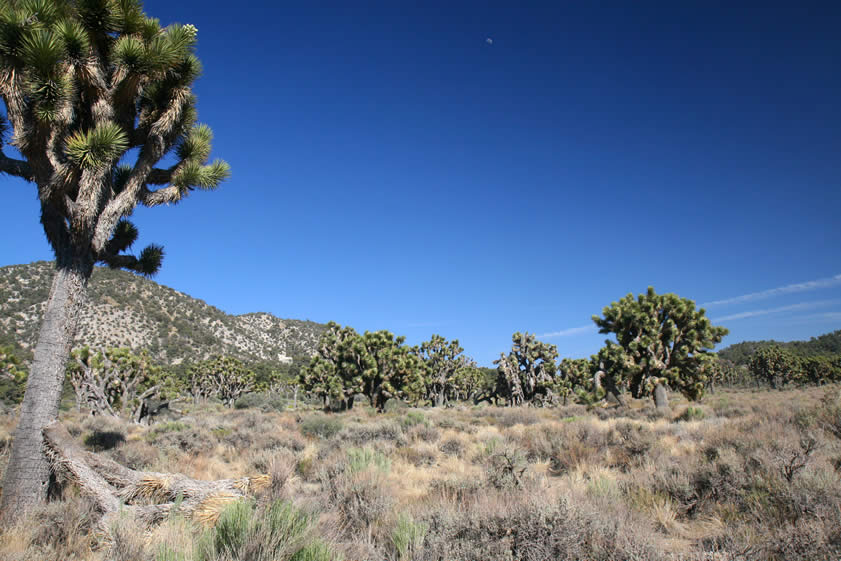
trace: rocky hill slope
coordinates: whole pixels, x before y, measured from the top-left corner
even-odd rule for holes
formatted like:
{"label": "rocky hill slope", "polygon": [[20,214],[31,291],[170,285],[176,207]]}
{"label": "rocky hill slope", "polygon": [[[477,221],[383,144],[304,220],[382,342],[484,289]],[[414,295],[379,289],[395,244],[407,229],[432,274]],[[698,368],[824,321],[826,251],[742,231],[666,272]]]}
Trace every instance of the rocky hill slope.
{"label": "rocky hill slope", "polygon": [[[137,350],[146,349],[162,363],[176,364],[222,354],[233,355],[245,360],[284,363],[311,356],[324,329],[323,325],[308,321],[281,319],[267,313],[255,313],[233,316],[188,295],[125,271],[96,268],[89,284],[88,301],[82,313],[76,345],[127,347]],[[53,263],[37,262],[31,264],[0,267],[0,341],[16,343],[25,349],[34,347],[52,277]]]}

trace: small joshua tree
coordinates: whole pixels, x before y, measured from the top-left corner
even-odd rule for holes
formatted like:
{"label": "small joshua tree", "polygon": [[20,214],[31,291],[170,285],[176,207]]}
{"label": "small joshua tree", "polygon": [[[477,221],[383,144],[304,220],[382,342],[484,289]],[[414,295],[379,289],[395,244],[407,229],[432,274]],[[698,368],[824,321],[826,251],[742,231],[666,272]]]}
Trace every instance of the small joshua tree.
{"label": "small joshua tree", "polygon": [[210,398],[217,398],[227,406],[232,407],[237,399],[242,395],[255,389],[256,377],[253,371],[249,369],[239,360],[233,357],[223,356],[198,363],[189,368],[189,376],[192,395],[197,399],[206,400]]}
{"label": "small joshua tree", "polygon": [[110,348],[102,350],[92,350],[87,347],[74,350],[71,354],[71,361],[67,368],[69,378],[75,392],[78,407],[86,406],[92,415],[128,416],[136,423],[142,423],[149,410],[147,401],[176,391],[173,380],[162,368],[153,362],[146,352],[136,355],[126,348]]}

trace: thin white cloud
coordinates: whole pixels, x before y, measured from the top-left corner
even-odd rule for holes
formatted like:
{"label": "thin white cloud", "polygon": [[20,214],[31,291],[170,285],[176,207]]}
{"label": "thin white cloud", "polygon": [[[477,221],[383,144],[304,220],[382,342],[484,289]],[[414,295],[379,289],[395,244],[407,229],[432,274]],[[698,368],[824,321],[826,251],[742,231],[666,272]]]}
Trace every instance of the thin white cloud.
{"label": "thin white cloud", "polygon": [[548,338],[572,336],[593,332],[597,331],[597,327],[593,324],[585,326],[570,328],[555,332],[538,335],[538,338]]}
{"label": "thin white cloud", "polygon": [[841,311],[834,311],[830,312],[826,312],[806,315],[793,318],[790,323],[812,323],[825,321],[828,322],[841,322]]}
{"label": "thin white cloud", "polygon": [[713,301],[702,304],[702,307],[707,307],[745,302],[774,297],[789,294],[809,291],[841,285],[841,273],[832,277],[793,284],[725,299]]}
{"label": "thin white cloud", "polygon": [[841,300],[827,300],[811,302],[807,302],[779,307],[754,310],[733,314],[712,319],[716,323],[726,321],[730,321],[777,313],[818,308],[838,304]]}

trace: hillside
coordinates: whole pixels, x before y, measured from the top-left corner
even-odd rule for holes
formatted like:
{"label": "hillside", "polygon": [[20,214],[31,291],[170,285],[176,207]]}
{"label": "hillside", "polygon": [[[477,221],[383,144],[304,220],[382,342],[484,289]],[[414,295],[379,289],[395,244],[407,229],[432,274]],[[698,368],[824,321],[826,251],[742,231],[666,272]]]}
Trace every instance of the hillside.
{"label": "hillside", "polygon": [[826,355],[841,355],[841,330],[811,338],[809,341],[778,342],[773,340],[765,341],[746,341],[729,346],[718,352],[719,356],[738,365],[747,365],[751,357],[757,350],[774,345],[787,349],[796,355],[804,357]]}
{"label": "hillside", "polygon": [[[96,268],[89,284],[89,299],[82,313],[76,345],[131,347],[136,350],[145,349],[161,362],[173,364],[202,359],[221,354],[229,354],[249,361],[286,362],[311,355],[324,329],[323,325],[308,321],[281,319],[267,313],[255,313],[233,316],[188,295],[125,271]],[[45,302],[48,297],[53,268],[51,262],[37,262],[31,264],[0,267],[0,342],[15,343],[30,350],[35,344]]]}

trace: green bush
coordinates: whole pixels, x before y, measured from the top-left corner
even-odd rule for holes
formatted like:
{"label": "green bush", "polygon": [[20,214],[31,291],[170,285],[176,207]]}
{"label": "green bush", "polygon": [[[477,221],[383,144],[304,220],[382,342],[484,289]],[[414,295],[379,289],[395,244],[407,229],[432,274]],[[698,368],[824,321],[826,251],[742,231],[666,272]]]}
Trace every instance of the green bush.
{"label": "green bush", "polygon": [[238,501],[223,511],[214,527],[201,536],[196,545],[195,561],[215,561],[219,559],[234,561],[329,561],[338,557],[330,547],[314,534],[311,517],[285,501],[276,501],[264,508],[257,510],[253,501]]}
{"label": "green bush", "polygon": [[419,522],[415,522],[411,516],[404,513],[399,516],[395,526],[391,534],[391,541],[393,546],[397,553],[397,559],[401,561],[405,559],[413,559],[416,552],[422,551],[423,541],[429,525]]}
{"label": "green bush", "polygon": [[246,409],[258,409],[264,412],[279,411],[277,412],[285,411],[292,401],[275,393],[250,393],[242,396],[234,402],[234,408],[239,410]]}
{"label": "green bush", "polygon": [[425,415],[420,411],[408,411],[405,416],[400,419],[400,424],[404,430],[421,424],[426,424],[427,422]]}
{"label": "green bush", "polygon": [[706,416],[704,410],[699,407],[689,406],[677,417],[676,420],[686,422],[699,420],[703,420]]}
{"label": "green bush", "polygon": [[327,439],[339,433],[343,427],[343,423],[339,418],[325,415],[314,415],[304,419],[301,423],[300,429],[303,434]]}
{"label": "green bush", "polygon": [[353,448],[348,451],[348,460],[347,471],[350,473],[356,473],[364,470],[371,466],[384,473],[389,473],[391,466],[391,460],[382,453],[367,447],[365,448]]}

